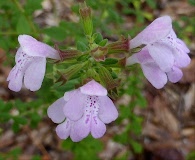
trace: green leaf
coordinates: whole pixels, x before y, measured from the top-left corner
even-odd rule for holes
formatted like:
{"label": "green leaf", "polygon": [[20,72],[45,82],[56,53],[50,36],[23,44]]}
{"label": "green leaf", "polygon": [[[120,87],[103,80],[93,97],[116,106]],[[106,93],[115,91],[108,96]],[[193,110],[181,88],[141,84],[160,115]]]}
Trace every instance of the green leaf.
{"label": "green leaf", "polygon": [[13,117],[13,118],[15,122],[15,123],[22,124],[22,125],[27,124],[27,119],[26,118],[17,116],[18,117]]}
{"label": "green leaf", "polygon": [[42,118],[41,117],[38,113],[32,113],[30,114],[31,120],[30,126],[33,128],[37,127],[38,123],[40,122]]}
{"label": "green leaf", "polygon": [[157,8],[156,7],[156,1],[152,0],[146,0],[147,4],[153,9]]}
{"label": "green leaf", "polygon": [[108,41],[108,39],[105,39],[101,41],[98,45],[102,46],[102,47],[106,45]]}
{"label": "green leaf", "polygon": [[103,38],[101,34],[102,33],[94,33],[93,36],[93,38],[96,44],[99,44],[103,39]]}
{"label": "green leaf", "polygon": [[121,134],[117,135],[114,136],[114,140],[117,142],[124,144],[127,144],[128,142],[129,136],[127,131],[125,131]]}
{"label": "green leaf", "polygon": [[16,157],[21,154],[21,148],[15,148],[13,149],[9,152],[11,155]]}
{"label": "green leaf", "polygon": [[43,0],[27,0],[25,6],[24,5],[25,13],[26,11],[29,15],[33,13],[34,11],[42,8],[42,5],[41,4]]}
{"label": "green leaf", "polygon": [[8,50],[10,46],[9,45],[9,40],[6,39],[8,38],[0,37],[0,47],[4,49],[4,50]]}
{"label": "green leaf", "polygon": [[87,46],[86,44],[81,41],[78,41],[77,44],[77,49],[84,52],[85,51],[86,51],[88,47]]}
{"label": "green leaf", "polygon": [[65,149],[71,150],[74,154],[75,155],[74,159],[77,160],[85,159],[86,160],[99,160],[99,159],[96,155],[102,150],[103,146],[101,142],[98,140],[91,137],[93,136],[89,136],[87,137],[81,141],[77,143],[72,142],[70,139],[68,139],[62,143],[62,147]]}
{"label": "green leaf", "polygon": [[137,142],[132,139],[130,141],[131,146],[132,146],[134,151],[136,152],[134,153],[141,153],[142,151],[142,145],[141,144]]}
{"label": "green leaf", "polygon": [[18,123],[14,122],[12,126],[12,130],[15,132],[18,132],[20,129],[20,127]]}
{"label": "green leaf", "polygon": [[26,18],[22,15],[21,15],[18,20],[16,27],[16,30],[18,34],[30,34],[31,32],[31,28]]}
{"label": "green leaf", "polygon": [[37,155],[36,155],[34,156],[33,156],[31,160],[41,160],[42,159],[41,156]]}
{"label": "green leaf", "polygon": [[115,64],[119,61],[116,59],[112,58],[108,58],[103,62],[99,62],[105,65],[108,65]]}
{"label": "green leaf", "polygon": [[8,113],[0,113],[0,120],[3,121],[8,121],[11,117],[12,116]]}
{"label": "green leaf", "polygon": [[193,0],[188,0],[188,3],[194,6],[195,6],[195,1]]}
{"label": "green leaf", "polygon": [[185,159],[190,160],[194,160],[195,158],[195,151],[191,151],[187,156],[187,158]]}
{"label": "green leaf", "polygon": [[58,40],[58,41],[62,41],[67,37],[67,33],[65,29],[66,28],[63,28],[59,26],[57,27],[52,27],[44,29],[44,31],[43,32],[52,38]]}

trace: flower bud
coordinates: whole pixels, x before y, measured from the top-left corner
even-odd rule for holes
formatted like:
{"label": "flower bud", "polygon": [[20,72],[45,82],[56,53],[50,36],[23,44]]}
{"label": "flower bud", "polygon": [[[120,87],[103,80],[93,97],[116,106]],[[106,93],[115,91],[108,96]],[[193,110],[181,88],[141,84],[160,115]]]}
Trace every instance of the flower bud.
{"label": "flower bud", "polygon": [[79,56],[83,53],[80,51],[71,49],[65,50],[63,51],[59,49],[57,45],[55,45],[55,48],[58,52],[60,57],[60,61],[65,61],[63,60],[74,58]]}
{"label": "flower bud", "polygon": [[91,36],[93,31],[93,26],[91,13],[91,9],[85,4],[85,5],[84,7],[80,9],[80,14],[83,25],[84,31],[86,36]]}
{"label": "flower bud", "polygon": [[129,38],[126,38],[122,36],[121,39],[116,42],[114,42],[110,44],[109,43],[106,47],[108,48],[108,54],[112,54],[119,53],[128,52],[130,48],[129,45]]}
{"label": "flower bud", "polygon": [[79,73],[82,69],[87,63],[85,62],[86,63],[81,63],[73,65],[66,69],[58,71],[58,73],[60,76],[60,78],[55,82],[62,82],[62,86],[64,84],[74,76]]}

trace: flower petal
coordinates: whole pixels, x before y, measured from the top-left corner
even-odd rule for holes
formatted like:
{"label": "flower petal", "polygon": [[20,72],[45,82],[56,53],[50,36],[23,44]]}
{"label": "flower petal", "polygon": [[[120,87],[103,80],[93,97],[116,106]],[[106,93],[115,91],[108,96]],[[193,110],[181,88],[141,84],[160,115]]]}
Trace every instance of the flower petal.
{"label": "flower petal", "polygon": [[66,92],[65,92],[64,96],[64,100],[66,101],[70,101],[68,100],[70,99],[75,95],[73,94],[77,93],[78,89],[74,90]]}
{"label": "flower petal", "polygon": [[9,81],[9,83],[8,88],[13,91],[18,92],[20,91],[22,87],[23,81],[24,72],[20,70],[19,70],[17,66],[14,66],[14,67],[10,72],[8,76],[7,81]]}
{"label": "flower petal", "polygon": [[149,53],[148,49],[146,48],[148,47],[146,47],[142,48],[142,50],[140,52],[136,53],[136,56],[140,64],[141,62],[142,64],[154,62],[154,61],[150,54]]}
{"label": "flower petal", "polygon": [[73,122],[68,119],[66,119],[66,121],[60,124],[56,127],[56,132],[59,137],[59,138],[63,139],[67,139],[69,137],[71,130],[71,128],[73,124]]}
{"label": "flower petal", "polygon": [[74,128],[74,126],[73,126],[70,133],[70,137],[73,142],[78,142],[82,140],[83,138],[84,137],[80,137],[77,133],[77,132]]}
{"label": "flower petal", "polygon": [[99,138],[103,136],[105,134],[106,130],[106,125],[101,121],[100,120],[97,116],[93,116],[95,117],[92,117],[91,128],[91,133],[94,138]]}
{"label": "flower petal", "polygon": [[90,117],[87,117],[87,115],[84,115],[82,118],[75,122],[73,128],[72,128],[77,136],[77,138],[82,139],[86,137],[87,137],[90,132],[90,128],[91,122]]}
{"label": "flower petal", "polygon": [[56,101],[51,105],[49,107],[47,111],[48,117],[52,119],[51,120],[55,123],[61,123],[63,120],[64,122],[65,116],[63,112],[63,108],[66,102],[65,101],[63,97],[61,98]]}
{"label": "flower petal", "polygon": [[187,47],[185,43],[181,40],[177,38],[175,41],[174,53],[175,59],[175,64],[177,67],[181,67],[181,68],[185,67],[190,64],[191,60],[188,54],[186,54],[190,52],[190,51]]}
{"label": "flower petal", "polygon": [[45,74],[46,64],[46,58],[36,57],[35,57],[33,61],[27,69],[26,69],[24,77],[24,83],[27,89],[31,89],[29,90],[34,91],[39,90],[42,84],[43,79]]}
{"label": "flower petal", "polygon": [[176,42],[178,47],[179,48],[184,51],[184,52],[189,53],[190,51],[184,42],[178,38],[176,38]]}
{"label": "flower petal", "polygon": [[170,71],[174,64],[174,58],[172,50],[172,48],[171,48],[167,45],[162,42],[163,43],[159,42],[157,42],[153,44],[147,46],[149,51],[149,53],[154,60],[159,66],[161,69],[162,70],[166,72]]}
{"label": "flower petal", "polygon": [[174,53],[175,61],[175,65],[181,68],[188,66],[190,64],[191,60],[187,53],[186,53],[181,50],[175,50]]}
{"label": "flower petal", "polygon": [[168,16],[164,16],[156,19],[140,33],[134,38],[130,41],[130,47],[133,48],[140,46],[142,44],[146,44],[153,43],[158,40],[165,37],[171,31],[172,27],[172,21],[170,17]]}
{"label": "flower petal", "polygon": [[182,78],[183,74],[181,70],[177,67],[173,67],[171,71],[167,73],[168,78],[170,82],[175,83],[177,82]]}
{"label": "flower petal", "polygon": [[84,95],[78,90],[76,90],[74,94],[75,95],[71,97],[67,102],[63,109],[65,116],[71,120],[75,121],[79,120],[82,116],[84,112],[84,106],[86,98],[86,95]]}
{"label": "flower petal", "polygon": [[161,40],[165,44],[170,46],[170,49],[171,47],[173,51],[173,55],[175,59],[175,65],[178,67],[185,67],[190,63],[190,59],[187,53],[191,52],[189,50],[183,41],[177,38],[175,32],[172,30],[167,36],[167,37]]}
{"label": "flower petal", "polygon": [[21,46],[17,51],[16,53],[15,60],[17,66],[20,71],[25,72],[25,71],[33,61],[33,57],[32,56],[28,56],[22,49]]}
{"label": "flower petal", "polygon": [[126,64],[127,65],[132,65],[136,63],[139,63],[139,61],[137,57],[137,53],[135,54],[134,54],[128,58],[127,57]]}
{"label": "flower petal", "polygon": [[165,73],[154,63],[150,63],[142,65],[141,66],[141,67],[145,76],[148,80],[155,88],[159,89],[163,87],[164,87],[164,86],[167,82],[167,77]]}
{"label": "flower petal", "polygon": [[48,58],[56,59],[60,59],[60,57],[58,53],[55,49],[44,43],[38,41],[34,38],[28,35],[20,35],[18,38],[18,40],[20,44],[23,51],[30,56],[49,57]]}
{"label": "flower petal", "polygon": [[80,88],[80,89],[82,93],[87,95],[91,95],[94,96],[92,95],[99,96],[106,96],[107,94],[107,90],[100,84],[93,80],[89,82],[81,87]]}
{"label": "flower petal", "polygon": [[118,117],[118,112],[114,104],[111,99],[107,96],[100,96],[102,97],[98,97],[100,102],[100,106],[98,115],[101,121],[107,124],[108,123],[109,123],[113,121],[117,119],[116,118]]}

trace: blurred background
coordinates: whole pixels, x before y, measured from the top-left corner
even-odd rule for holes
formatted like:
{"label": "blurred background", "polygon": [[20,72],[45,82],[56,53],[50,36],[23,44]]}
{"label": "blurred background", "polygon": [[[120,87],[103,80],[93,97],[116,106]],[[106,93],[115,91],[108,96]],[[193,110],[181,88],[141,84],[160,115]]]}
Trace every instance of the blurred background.
{"label": "blurred background", "polygon": [[[170,15],[173,20],[173,27],[179,38],[185,41],[190,50],[191,64],[187,67],[183,69],[184,75],[182,79],[176,84],[168,83],[162,90],[156,90],[143,76],[139,66],[132,68],[130,75],[126,80],[125,87],[120,90],[121,98],[114,100],[119,112],[119,118],[114,122],[108,125],[106,134],[100,139],[94,139],[90,136],[78,143],[74,143],[69,139],[60,141],[55,132],[56,125],[48,118],[46,112],[49,105],[62,96],[69,86],[61,87],[54,85],[52,80],[45,77],[42,87],[38,92],[30,92],[24,88],[18,93],[13,92],[8,89],[6,79],[11,69],[15,64],[15,54],[19,44],[17,40],[18,35],[23,34],[28,34],[52,46],[57,43],[61,48],[75,47],[78,42],[86,41],[84,36],[82,27],[79,21],[79,3],[84,2],[81,0],[1,0],[0,3],[0,160],[185,160],[195,160],[195,0],[189,0],[111,0],[113,1],[101,0],[97,1],[91,0],[86,0],[86,2],[92,9],[94,27],[94,31],[99,32],[111,42],[119,39],[121,35],[133,37],[156,18],[163,15]],[[52,72],[52,63],[47,63],[47,73]]]}

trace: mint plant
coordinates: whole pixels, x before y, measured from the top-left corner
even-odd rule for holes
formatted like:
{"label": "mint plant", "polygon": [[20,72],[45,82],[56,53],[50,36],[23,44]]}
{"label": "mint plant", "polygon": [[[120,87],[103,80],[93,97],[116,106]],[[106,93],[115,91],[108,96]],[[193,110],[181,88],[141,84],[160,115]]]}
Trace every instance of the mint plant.
{"label": "mint plant", "polygon": [[71,87],[64,89],[64,96],[52,104],[48,109],[48,116],[56,123],[60,123],[56,129],[57,135],[62,139],[67,139],[69,136],[75,143],[87,137],[90,132],[94,138],[101,138],[107,130],[105,125],[117,119],[119,113],[111,99],[116,99],[119,95],[119,90],[124,82],[122,76],[123,71],[131,65],[135,63],[140,63],[145,76],[154,87],[158,89],[164,87],[168,80],[174,83],[179,81],[182,77],[182,72],[180,68],[185,67],[190,63],[190,59],[188,55],[189,50],[183,41],[177,38],[172,26],[172,19],[168,16],[164,16],[156,19],[147,27],[133,39],[122,37],[116,42],[109,42],[99,33],[94,33],[93,28],[91,8],[84,4],[80,7],[80,15],[87,44],[79,41],[74,49],[60,49],[61,47],[57,45],[53,48],[46,44],[38,41],[29,35],[20,35],[18,38],[20,45],[15,57],[16,65],[11,71],[7,79],[9,82],[9,88],[16,92],[20,91],[23,81],[26,88],[32,91],[39,90],[42,84],[45,73],[46,62],[46,58],[52,59],[53,69],[52,73],[47,74],[54,82],[63,86],[68,86],[72,83]]}

